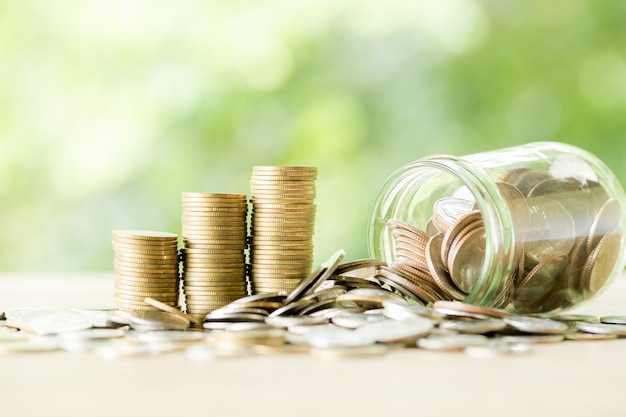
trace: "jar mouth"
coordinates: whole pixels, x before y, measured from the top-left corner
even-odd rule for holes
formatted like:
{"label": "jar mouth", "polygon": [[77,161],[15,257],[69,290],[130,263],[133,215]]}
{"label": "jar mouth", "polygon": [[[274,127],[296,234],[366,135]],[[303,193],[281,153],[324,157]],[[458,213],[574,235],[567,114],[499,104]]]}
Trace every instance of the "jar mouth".
{"label": "jar mouth", "polygon": [[418,161],[422,165],[446,172],[458,178],[469,191],[474,199],[482,217],[485,233],[485,248],[481,271],[476,283],[463,301],[479,305],[493,305],[495,300],[501,299],[508,290],[511,278],[518,265],[519,249],[517,231],[514,225],[510,210],[497,184],[486,170],[480,166],[464,158],[445,155],[441,155]]}
{"label": "jar mouth", "polygon": [[[448,155],[437,155],[415,161],[406,165],[395,172],[381,189],[373,209],[373,213],[386,213],[385,218],[395,218],[425,227],[430,212],[412,204],[414,190],[420,188],[420,193],[430,193],[441,196],[455,194],[467,199],[473,199],[481,215],[484,226],[484,256],[475,283],[463,301],[479,305],[492,305],[506,293],[512,272],[516,269],[517,236],[509,209],[500,192],[499,188],[487,171],[468,160]],[[392,242],[391,232],[384,223],[386,220],[374,215],[370,224],[369,235],[370,255],[388,262],[395,260],[394,244],[383,244],[383,241]],[[455,184],[442,190],[437,188],[437,179],[440,175],[449,179],[443,182]]]}

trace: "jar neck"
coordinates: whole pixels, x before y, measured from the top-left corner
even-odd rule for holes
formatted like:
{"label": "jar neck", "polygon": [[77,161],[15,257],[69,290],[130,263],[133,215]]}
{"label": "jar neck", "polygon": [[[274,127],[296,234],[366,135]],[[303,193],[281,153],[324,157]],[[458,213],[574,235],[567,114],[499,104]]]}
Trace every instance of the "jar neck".
{"label": "jar neck", "polygon": [[[374,208],[376,213],[385,213],[382,217],[407,220],[420,215],[416,210],[424,211],[424,207],[417,208],[411,204],[412,195],[417,189],[421,188],[437,175],[444,173],[453,177],[465,185],[474,198],[482,215],[485,229],[485,255],[480,275],[475,285],[464,301],[475,304],[491,305],[507,291],[512,273],[517,267],[516,252],[518,248],[516,232],[509,208],[499,189],[495,180],[487,170],[464,158],[447,155],[436,155],[417,160],[401,168],[392,175],[381,190]],[[382,218],[377,218],[378,223],[370,226],[370,250],[373,255],[388,261],[393,260],[393,252],[388,244],[377,245],[385,240],[384,236],[386,227]]]}

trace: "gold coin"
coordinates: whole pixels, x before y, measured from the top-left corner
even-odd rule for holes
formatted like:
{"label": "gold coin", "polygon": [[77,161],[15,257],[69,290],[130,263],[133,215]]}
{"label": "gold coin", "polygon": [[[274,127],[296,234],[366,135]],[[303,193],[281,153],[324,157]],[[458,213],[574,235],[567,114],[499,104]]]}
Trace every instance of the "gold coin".
{"label": "gold coin", "polygon": [[117,297],[121,297],[127,299],[143,296],[144,297],[139,299],[143,302],[143,298],[149,296],[155,298],[172,299],[179,296],[178,291],[170,292],[148,291],[131,291],[119,288],[116,288],[114,294]]}
{"label": "gold coin", "polygon": [[201,241],[191,240],[185,239],[184,243],[186,249],[198,249],[215,250],[219,249],[230,250],[243,250],[247,248],[247,244],[241,243],[234,244],[232,243],[227,244],[223,243],[214,242],[208,243]]}
{"label": "gold coin", "polygon": [[186,239],[215,240],[222,241],[233,241],[237,243],[241,241],[245,241],[247,234],[245,230],[237,231],[239,232],[227,231],[218,231],[190,229],[185,229],[183,232],[183,237]]}
{"label": "gold coin", "polygon": [[123,283],[115,282],[115,289],[123,290],[125,292],[149,291],[162,292],[173,292],[178,291],[178,283],[167,285],[133,285],[130,283]]}
{"label": "gold coin", "polygon": [[112,246],[116,252],[124,252],[151,255],[163,255],[176,256],[178,252],[178,245],[158,246],[129,245],[116,242],[112,242]]}
{"label": "gold coin", "polygon": [[124,238],[131,240],[154,240],[158,241],[163,240],[170,240],[177,239],[177,235],[173,233],[156,231],[144,230],[113,230],[112,233],[113,237],[117,237]]}
{"label": "gold coin", "polygon": [[586,263],[585,263],[581,277],[581,285],[583,292],[587,296],[594,295],[600,291],[610,277],[618,259],[621,251],[622,235],[621,230],[613,230],[603,236],[593,249]]}
{"label": "gold coin", "polygon": [[619,204],[616,199],[611,198],[604,203],[596,215],[589,231],[589,236],[586,243],[587,252],[590,253],[593,249],[604,236],[618,226],[621,218],[621,210]]}
{"label": "gold coin", "polygon": [[125,251],[116,251],[115,256],[116,257],[124,258],[139,262],[144,261],[155,261],[172,262],[180,257],[177,249],[177,252],[164,255],[161,254],[155,255],[137,253]]}
{"label": "gold coin", "polygon": [[[127,300],[116,299],[115,301],[117,308],[121,310],[142,311],[156,311],[156,308],[144,302],[126,301]],[[177,304],[176,302],[164,301],[160,301],[169,306],[175,307]]]}
{"label": "gold coin", "polygon": [[114,257],[114,265],[124,268],[134,270],[145,270],[148,272],[163,270],[178,270],[179,263],[178,259],[171,261],[167,263],[159,263],[137,262],[127,261],[118,257]]}
{"label": "gold coin", "polygon": [[246,194],[238,193],[214,193],[192,192],[182,192],[181,194],[182,198],[202,198],[224,200],[241,200],[241,199],[245,200],[248,196]]}
{"label": "gold coin", "polygon": [[289,165],[277,165],[273,166],[269,165],[261,165],[257,166],[253,166],[253,173],[264,172],[280,172],[287,171],[291,172],[294,171],[306,173],[317,173],[318,168],[314,166]]}
{"label": "gold coin", "polygon": [[298,279],[267,279],[257,278],[253,280],[253,285],[255,289],[260,288],[268,288],[270,287],[275,288],[275,292],[279,291],[281,287],[282,288],[294,288],[300,284],[304,278]]}
{"label": "gold coin", "polygon": [[242,213],[235,215],[214,213],[210,215],[195,212],[197,213],[184,213],[181,217],[181,222],[184,224],[202,223],[203,224],[221,226],[239,226],[246,223],[247,213]]}
{"label": "gold coin", "polygon": [[277,224],[273,225],[260,225],[252,226],[250,230],[251,235],[261,234],[265,235],[270,234],[276,234],[280,235],[289,234],[296,234],[306,236],[311,236],[314,232],[314,227],[310,226],[309,227],[302,225],[284,225]]}
{"label": "gold coin", "polygon": [[187,291],[189,289],[194,290],[198,290],[205,289],[219,291],[219,290],[238,289],[246,289],[248,284],[243,278],[238,280],[226,281],[194,282],[185,282],[184,287],[184,291]]}
{"label": "gold coin", "polygon": [[443,235],[440,233],[430,238],[426,251],[428,255],[426,259],[428,268],[433,279],[440,290],[453,299],[462,300],[465,298],[466,294],[459,289],[452,281],[440,257],[441,251],[441,246],[443,239]]}
{"label": "gold coin", "polygon": [[179,276],[179,272],[163,274],[147,273],[143,271],[122,271],[114,269],[115,277],[121,280],[145,280],[145,282],[150,282],[152,279],[154,282],[161,281],[171,282],[177,280]]}
{"label": "gold coin", "polygon": [[162,251],[158,252],[150,251],[145,251],[137,250],[133,251],[123,250],[115,250],[115,257],[135,258],[144,259],[155,259],[166,260],[174,262],[175,260],[179,258],[179,251],[170,251],[166,252]]}
{"label": "gold coin", "polygon": [[165,265],[165,266],[178,264],[179,260],[179,256],[165,258],[159,257],[154,258],[154,257],[149,258],[140,256],[138,257],[128,256],[125,252],[120,252],[115,254],[114,258],[114,262],[118,261],[123,263],[137,265],[139,266],[144,265],[156,266],[157,265]]}
{"label": "gold coin", "polygon": [[144,301],[145,303],[150,305],[160,310],[171,313],[184,318],[195,324],[199,325],[202,324],[202,320],[200,320],[194,316],[189,314],[184,313],[179,309],[168,305],[150,297],[146,297]]}
{"label": "gold coin", "polygon": [[165,244],[157,244],[143,243],[135,243],[123,242],[116,240],[112,240],[112,246],[115,250],[124,251],[151,251],[157,254],[169,254],[176,253],[178,246],[178,242],[174,242]]}
{"label": "gold coin", "polygon": [[217,291],[213,290],[193,291],[186,291],[186,296],[196,300],[207,299],[213,299],[213,297],[226,297],[235,296],[240,298],[246,295],[246,289],[235,289],[231,290],[227,290]]}
{"label": "gold coin", "polygon": [[148,274],[155,276],[175,274],[179,272],[179,268],[177,263],[169,267],[148,268],[146,267],[138,267],[134,265],[125,265],[118,261],[114,262],[114,271],[133,273],[137,273]]}
{"label": "gold coin", "polygon": [[216,265],[244,263],[245,261],[245,254],[229,255],[194,255],[188,254],[182,258],[185,265]]}
{"label": "gold coin", "polygon": [[203,222],[197,222],[193,224],[187,223],[183,223],[182,227],[184,231],[197,231],[220,232],[225,232],[236,233],[241,232],[245,233],[247,230],[247,224],[243,221],[239,224],[228,225],[218,224],[214,224]]}
{"label": "gold coin", "polygon": [[231,295],[217,295],[197,296],[195,295],[188,297],[187,304],[189,305],[194,304],[198,305],[210,302],[214,303],[219,302],[228,303],[238,299],[246,294],[233,294]]}
{"label": "gold coin", "polygon": [[156,295],[152,294],[143,295],[135,296],[130,296],[119,294],[115,294],[116,303],[118,306],[122,303],[129,305],[133,304],[137,306],[142,306],[146,304],[144,301],[146,296],[157,299],[162,302],[174,305],[178,302],[178,296],[164,297],[160,297]]}
{"label": "gold coin", "polygon": [[193,269],[185,270],[183,274],[183,278],[187,281],[193,279],[216,279],[232,277],[232,278],[245,276],[246,268],[233,268],[232,267],[233,271],[227,271],[217,270],[208,272],[206,271],[200,271]]}
{"label": "gold coin", "polygon": [[450,250],[448,257],[448,268],[450,276],[455,285],[462,291],[467,293],[471,292],[480,277],[485,253],[485,231],[484,227],[479,227],[467,233],[459,243],[454,248]]}
{"label": "gold coin", "polygon": [[290,253],[274,254],[267,254],[254,252],[251,256],[250,261],[252,263],[256,262],[260,263],[277,262],[285,261],[290,262],[313,262],[313,257],[310,252],[299,255],[301,256],[296,256]]}
{"label": "gold coin", "polygon": [[455,238],[463,238],[465,234],[474,229],[481,226],[482,220],[482,214],[478,211],[471,211],[468,213],[460,216],[455,222],[450,224],[443,237],[441,258],[447,265],[448,253]]}
{"label": "gold coin", "polygon": [[387,227],[393,230],[401,230],[407,232],[411,236],[415,237],[417,240],[424,241],[428,240],[427,234],[418,228],[411,224],[397,219],[391,219],[387,221]]}
{"label": "gold coin", "polygon": [[182,201],[183,205],[189,204],[196,205],[202,205],[216,207],[243,207],[247,206],[247,199],[229,200],[220,200],[203,198],[191,197],[189,198],[183,198]]}

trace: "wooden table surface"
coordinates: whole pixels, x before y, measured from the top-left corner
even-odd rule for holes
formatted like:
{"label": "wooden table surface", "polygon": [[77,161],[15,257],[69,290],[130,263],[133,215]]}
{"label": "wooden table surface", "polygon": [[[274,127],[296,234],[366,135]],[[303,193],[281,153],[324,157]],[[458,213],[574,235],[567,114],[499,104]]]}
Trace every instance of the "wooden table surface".
{"label": "wooden table surface", "polygon": [[[504,416],[626,416],[626,339],[608,341],[591,341],[536,345],[532,354],[478,358],[459,353],[433,352],[415,349],[395,351],[383,357],[325,361],[306,355],[255,356],[226,359],[195,360],[182,353],[108,359],[89,353],[57,352],[0,356],[0,416],[192,416],[308,416],[333,415],[376,416],[461,415]],[[51,275],[0,274],[0,310],[21,307],[75,307],[108,308],[114,307],[112,274]],[[571,312],[600,315],[626,315],[626,277],[625,273],[604,294]]]}

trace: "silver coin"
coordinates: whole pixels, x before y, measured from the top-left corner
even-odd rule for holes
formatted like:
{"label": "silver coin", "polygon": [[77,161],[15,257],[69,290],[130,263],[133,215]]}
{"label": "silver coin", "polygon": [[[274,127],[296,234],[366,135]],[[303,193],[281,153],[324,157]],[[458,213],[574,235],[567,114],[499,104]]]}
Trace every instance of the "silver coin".
{"label": "silver coin", "polygon": [[479,346],[486,345],[489,339],[485,336],[481,335],[467,334],[459,334],[437,335],[432,334],[427,337],[418,339],[417,342],[417,346],[424,349],[440,351],[449,351],[462,350],[471,346]]}
{"label": "silver coin", "polygon": [[558,252],[569,253],[573,246],[575,241],[575,227],[574,220],[568,211],[561,203],[554,199],[542,196],[538,196],[527,199],[530,212],[529,230],[521,231],[525,241],[524,252],[527,261],[531,267],[533,267],[552,254]]}
{"label": "silver coin", "polygon": [[327,279],[331,276],[345,255],[345,251],[342,248],[332,255],[328,260],[323,263],[317,271],[308,275],[287,297],[284,304],[288,304],[296,300],[301,296],[313,292]]}
{"label": "silver coin", "polygon": [[334,324],[327,322],[323,324],[298,324],[290,326],[287,329],[290,334],[300,335],[304,335],[311,332],[320,330],[324,327],[339,327]]}
{"label": "silver coin", "polygon": [[383,314],[387,317],[396,320],[401,320],[416,317],[414,316],[419,316],[427,318],[436,323],[442,321],[443,316],[433,309],[416,304],[410,304],[405,301],[393,300],[385,300],[383,303]]}
{"label": "silver coin", "polygon": [[158,331],[135,333],[137,332],[132,332],[132,339],[141,342],[145,343],[168,342],[187,342],[187,343],[203,341],[206,337],[206,333],[196,331],[174,330],[167,331]]}
{"label": "silver coin", "polygon": [[365,346],[374,344],[375,340],[371,334],[365,333],[356,333],[355,331],[343,328],[336,326],[338,327],[326,327],[314,330],[304,335],[304,340],[313,347],[322,348],[347,347]]}
{"label": "silver coin", "polygon": [[565,334],[565,338],[568,340],[577,341],[589,341],[606,340],[610,340],[617,339],[619,335],[615,334],[589,333],[585,332],[576,331],[572,331]]}
{"label": "silver coin", "polygon": [[439,328],[458,331],[462,333],[479,334],[483,334],[503,330],[507,325],[502,319],[490,318],[491,319],[477,320],[451,320],[445,321],[439,324]]}
{"label": "silver coin", "polygon": [[53,351],[59,349],[58,344],[56,341],[48,339],[34,338],[37,340],[30,339],[17,340],[9,342],[0,343],[0,355],[5,354],[12,354],[35,353]]}
{"label": "silver coin", "polygon": [[214,314],[215,310],[214,312],[207,314],[204,319],[205,322],[264,322],[268,314],[243,313],[239,312],[221,312],[218,314]]}
{"label": "silver coin", "polygon": [[272,326],[286,328],[297,325],[312,325],[328,323],[329,319],[327,317],[319,316],[294,316],[280,315],[278,316],[272,316],[265,318],[265,323]]}
{"label": "silver coin", "polygon": [[488,341],[485,345],[479,346],[469,346],[465,348],[464,352],[470,356],[479,357],[490,357],[502,355],[519,354],[526,354],[532,352],[532,347],[530,344],[520,343],[515,343],[507,342],[501,339],[493,339]]}
{"label": "silver coin", "polygon": [[450,197],[442,198],[436,201],[433,206],[433,210],[437,217],[437,219],[443,221],[443,224],[449,226],[456,222],[459,218],[468,213],[472,210],[475,202],[473,200]]}
{"label": "silver coin", "polygon": [[58,310],[45,310],[28,313],[21,316],[18,320],[20,325],[33,333],[40,335],[57,334],[59,333],[74,332],[91,328],[93,323],[91,318],[77,311],[66,309]]}
{"label": "silver coin", "polygon": [[498,337],[498,339],[508,343],[525,344],[532,344],[555,343],[562,342],[565,338],[565,334],[529,334],[527,335],[507,335]]}
{"label": "silver coin", "polygon": [[314,348],[309,351],[315,357],[324,360],[338,360],[342,359],[366,357],[383,356],[391,350],[388,346],[380,344],[373,344],[369,345],[352,347],[342,347]]}
{"label": "silver coin", "polygon": [[5,320],[18,320],[24,315],[35,312],[42,311],[45,309],[23,308],[17,308],[15,309],[9,309],[4,312]]}
{"label": "silver coin", "polygon": [[564,334],[569,328],[567,324],[557,321],[544,318],[527,316],[512,315],[502,319],[510,326],[520,331],[528,333],[543,334]]}
{"label": "silver coin", "polygon": [[576,323],[576,328],[581,331],[590,333],[601,334],[614,334],[618,336],[626,336],[626,325],[622,324],[591,323],[578,322],[580,323]]}
{"label": "silver coin", "polygon": [[[556,315],[549,315],[547,318],[554,320],[563,322],[567,323],[578,322],[597,323],[598,319],[596,316],[583,314],[558,314]],[[626,316],[625,320],[624,324],[626,324]],[[619,324],[621,323],[616,323]]]}
{"label": "silver coin", "polygon": [[111,339],[123,337],[128,333],[124,330],[120,329],[98,328],[92,328],[74,332],[70,332],[64,333],[59,334],[58,338],[65,341],[70,340],[84,340]]}
{"label": "silver coin", "polygon": [[385,316],[381,315],[366,314],[365,312],[361,313],[355,313],[345,312],[336,315],[332,317],[331,322],[338,326],[347,328],[351,329],[355,329],[369,323],[377,321],[386,320]]}
{"label": "silver coin", "polygon": [[600,317],[600,322],[606,324],[611,324],[626,325],[626,316],[602,316],[604,317]]}
{"label": "silver coin", "polygon": [[358,336],[367,335],[377,342],[388,343],[400,342],[401,343],[415,342],[416,339],[428,335],[435,325],[431,320],[421,317],[414,317],[414,318],[403,320],[397,320],[385,319],[367,323],[361,326],[354,331]]}
{"label": "silver coin", "polygon": [[366,309],[362,307],[358,307],[354,306],[355,307],[334,307],[328,308],[311,313],[310,315],[315,317],[320,316],[326,317],[330,319],[336,315],[341,314],[344,312],[348,312],[359,313],[366,311]]}
{"label": "silver coin", "polygon": [[190,324],[189,320],[181,316],[170,313],[159,311],[138,311],[130,313],[130,326],[136,330],[140,329],[144,331],[148,329],[155,330],[184,330],[188,328]]}
{"label": "silver coin", "polygon": [[209,330],[239,331],[256,330],[265,330],[275,328],[263,322],[203,322],[203,328]]}

